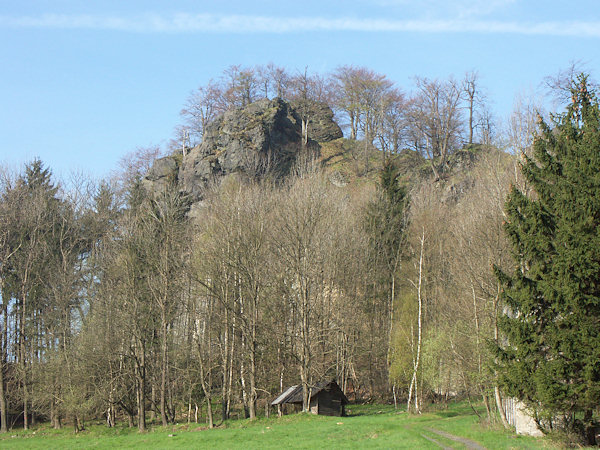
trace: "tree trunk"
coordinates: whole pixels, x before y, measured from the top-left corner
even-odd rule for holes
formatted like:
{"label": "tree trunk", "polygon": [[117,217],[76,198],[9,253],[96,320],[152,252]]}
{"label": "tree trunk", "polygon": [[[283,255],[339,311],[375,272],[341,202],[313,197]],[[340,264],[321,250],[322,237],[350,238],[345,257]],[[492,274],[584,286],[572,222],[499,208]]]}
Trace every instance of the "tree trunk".
{"label": "tree trunk", "polygon": [[485,406],[488,419],[491,423],[492,418],[488,395],[487,395],[485,387],[482,382],[482,368],[483,364],[482,357],[481,348],[480,329],[476,294],[475,291],[475,286],[473,280],[471,280],[471,286],[474,311],[473,309],[476,335],[477,360],[478,362],[478,383],[480,392]]}
{"label": "tree trunk", "polygon": [[255,419],[257,415],[256,411],[257,409],[257,400],[256,377],[256,364],[257,342],[258,311],[258,294],[255,295],[252,313],[252,320],[250,338],[250,349],[249,356],[250,360],[249,375],[250,388],[249,411],[250,419]]}
{"label": "tree trunk", "polygon": [[[222,422],[226,421],[228,418],[228,404],[227,397],[228,399],[229,359],[229,310],[225,307],[225,315],[223,337],[223,348],[221,353],[222,365],[222,384],[221,388],[222,396]],[[227,305],[227,292],[225,292],[225,302]]]}
{"label": "tree trunk", "polygon": [[244,418],[249,418],[249,407],[248,400],[249,402],[246,383],[245,367],[244,360],[245,350],[244,339],[242,336],[242,355],[240,359],[240,368],[239,377],[241,388],[241,394],[244,413]]}
{"label": "tree trunk", "polygon": [[212,402],[211,397],[210,395],[206,397],[207,405],[207,415],[208,425],[210,429],[214,428],[213,412],[212,407]]}
{"label": "tree trunk", "polygon": [[207,375],[205,369],[204,363],[201,359],[199,363],[200,365],[200,376],[201,386],[203,390],[207,404],[207,419],[209,428],[213,428],[214,424],[213,419],[212,400],[210,388],[210,379],[208,383],[206,379]]}
{"label": "tree trunk", "polygon": [[420,240],[420,250],[417,287],[418,311],[417,345],[416,356],[413,361],[413,373],[409,390],[409,395],[407,405],[407,412],[410,412],[411,397],[414,389],[415,408],[415,412],[420,413],[417,393],[418,391],[417,378],[420,360],[422,336],[422,307],[423,303],[422,298],[422,274],[424,250],[425,234],[424,228]]}
{"label": "tree trunk", "polygon": [[229,365],[229,374],[227,382],[227,396],[226,413],[228,419],[231,411],[231,400],[233,392],[234,362],[235,351],[236,341],[236,320],[235,315],[232,319],[231,344],[230,348]]}
{"label": "tree trunk", "polygon": [[474,131],[473,120],[474,100],[472,96],[469,100],[469,144],[473,144],[473,137]]}
{"label": "tree trunk", "polygon": [[19,357],[21,369],[23,399],[22,397],[23,405],[23,418],[24,430],[28,430],[29,426],[28,405],[27,378],[26,350],[25,345],[25,333],[26,311],[26,291],[25,278],[21,286],[21,315],[19,337],[20,340],[19,345]]}
{"label": "tree trunk", "polygon": [[[2,350],[0,356],[0,432],[5,434],[8,430],[7,417],[7,406],[5,384],[4,374],[5,368],[5,359],[4,342],[0,342],[0,345],[2,345]],[[1,340],[4,341],[4,339]]]}
{"label": "tree trunk", "polygon": [[587,409],[584,413],[584,422],[586,443],[591,446],[595,446],[597,443],[596,441],[595,424],[593,420],[593,409]]}
{"label": "tree trunk", "polygon": [[151,398],[150,402],[151,406],[150,415],[149,419],[151,423],[154,423],[156,416],[156,387],[154,382],[151,382]]}
{"label": "tree trunk", "polygon": [[[300,367],[300,374],[303,391],[302,396],[303,400],[302,411],[309,411],[310,395],[309,389],[311,361],[310,338],[310,299],[308,283],[302,273],[298,273],[298,277],[300,281],[300,310],[301,328],[300,332],[301,344]],[[303,267],[303,263],[299,263],[298,267]]]}
{"label": "tree trunk", "polygon": [[[510,425],[507,420],[505,411],[503,406],[502,401],[500,390],[497,381],[497,374],[495,371],[496,382],[494,388],[495,397],[496,403],[499,413],[502,424],[505,429],[510,429]],[[500,290],[500,286],[498,283],[498,289],[497,294],[494,300],[494,339],[497,346],[499,342],[498,314],[497,308],[498,308]]]}
{"label": "tree trunk", "polygon": [[[390,376],[392,360],[393,342],[393,321],[394,317],[395,297],[395,271],[396,267],[394,265],[394,269],[391,275],[392,275],[390,290],[389,304],[388,307],[388,336],[386,360],[387,366],[388,390],[390,383]],[[394,400],[395,398],[395,392],[394,394]],[[395,388],[395,382],[394,385]]]}
{"label": "tree trunk", "polygon": [[[7,358],[8,332],[8,299],[2,299],[3,327],[2,334],[0,337],[0,433],[5,433],[8,431],[7,412],[6,386],[5,377],[5,370]],[[0,290],[0,294],[4,293],[4,283],[2,283],[2,287]]]}
{"label": "tree trunk", "polygon": [[167,371],[168,369],[167,358],[167,326],[164,308],[161,311],[161,319],[162,323],[161,338],[161,374],[160,397],[160,410],[162,425],[166,426],[168,423],[166,408]]}
{"label": "tree trunk", "polygon": [[256,383],[256,366],[255,359],[256,345],[256,341],[251,343],[252,348],[250,352],[250,368],[249,377],[250,387],[249,410],[249,419],[256,419],[257,398]]}
{"label": "tree trunk", "polygon": [[301,123],[302,131],[302,146],[305,148],[308,142],[308,133],[309,119],[306,117],[302,117]]}
{"label": "tree trunk", "polygon": [[145,395],[146,385],[145,360],[145,350],[142,342],[138,342],[138,349],[140,353],[138,356],[139,360],[137,370],[137,386],[138,420],[138,429],[141,433],[146,431],[146,393]]}
{"label": "tree trunk", "polygon": [[191,422],[192,407],[191,390],[188,396],[188,408],[187,419],[187,423],[190,424]]}

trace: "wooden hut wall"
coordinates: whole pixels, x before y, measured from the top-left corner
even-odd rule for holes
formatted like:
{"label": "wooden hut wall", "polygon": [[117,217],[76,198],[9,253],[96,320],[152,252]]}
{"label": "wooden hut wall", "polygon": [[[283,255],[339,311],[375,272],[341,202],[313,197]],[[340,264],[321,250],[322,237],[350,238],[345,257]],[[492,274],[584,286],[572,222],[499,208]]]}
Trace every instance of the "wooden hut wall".
{"label": "wooden hut wall", "polygon": [[318,396],[316,397],[312,397],[310,403],[310,412],[314,414],[319,414],[320,409],[319,406],[319,398]]}
{"label": "wooden hut wall", "polygon": [[335,416],[342,416],[342,410],[341,399],[336,396],[332,395],[332,393],[328,391],[322,391],[317,395],[318,403],[318,414],[324,415]]}

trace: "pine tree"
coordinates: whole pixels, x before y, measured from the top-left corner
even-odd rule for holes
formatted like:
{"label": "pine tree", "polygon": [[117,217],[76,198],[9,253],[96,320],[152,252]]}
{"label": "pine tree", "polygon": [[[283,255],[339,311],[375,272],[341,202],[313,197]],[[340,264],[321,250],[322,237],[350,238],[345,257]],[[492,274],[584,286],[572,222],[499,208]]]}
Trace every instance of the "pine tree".
{"label": "pine tree", "polygon": [[590,443],[594,441],[592,430],[593,413],[600,401],[600,113],[597,97],[588,88],[587,77],[581,74],[573,83],[572,102],[563,115],[553,116],[551,125],[540,119],[532,157],[524,157],[521,171],[535,194],[527,195],[516,188],[512,189],[507,200],[505,229],[512,243],[516,265],[512,275],[496,271],[503,288],[502,296],[508,312],[502,319],[500,325],[506,336],[506,343],[498,349],[500,381],[508,394],[520,399],[534,411],[540,427],[545,430],[558,426],[577,432]]}

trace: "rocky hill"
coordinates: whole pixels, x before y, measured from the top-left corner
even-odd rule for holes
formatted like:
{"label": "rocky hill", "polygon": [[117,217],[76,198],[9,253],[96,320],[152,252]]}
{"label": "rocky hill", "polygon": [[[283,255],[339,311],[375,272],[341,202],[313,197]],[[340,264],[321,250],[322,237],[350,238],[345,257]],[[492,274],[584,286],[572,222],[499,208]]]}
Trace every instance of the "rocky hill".
{"label": "rocky hill", "polygon": [[203,193],[209,185],[220,182],[225,176],[236,175],[251,178],[269,176],[275,179],[286,175],[302,151],[310,151],[318,155],[321,143],[342,137],[342,130],[333,120],[333,113],[328,106],[314,102],[310,104],[310,120],[307,145],[302,146],[301,123],[300,116],[293,105],[281,99],[277,98],[272,100],[264,99],[243,108],[231,110],[219,117],[206,128],[202,143],[183,154],[179,153],[156,160],[143,182],[145,187],[151,192],[160,190],[170,183],[176,183],[196,201],[202,198]]}
{"label": "rocky hill", "polygon": [[[334,120],[333,113],[327,105],[315,102],[299,104],[277,98],[272,100],[264,99],[242,108],[231,110],[216,119],[205,130],[203,142],[184,153],[180,152],[156,160],[143,181],[144,186],[151,192],[157,192],[175,183],[179,189],[189,194],[194,202],[201,201],[208,186],[220,184],[225,178],[233,176],[248,179],[267,177],[278,179],[284,177],[302,152],[309,152],[319,159],[331,182],[337,186],[359,186],[365,183],[374,184],[378,181],[382,155],[376,148],[366,148],[363,141],[344,139],[340,127]],[[454,152],[449,158],[446,174],[439,184],[439,188],[448,192],[448,198],[459,196],[474,184],[470,173],[480,154],[487,151],[478,145]],[[416,152],[407,149],[393,156],[400,174],[410,185],[433,175],[430,162]],[[302,145],[301,115],[310,118],[308,145]]]}

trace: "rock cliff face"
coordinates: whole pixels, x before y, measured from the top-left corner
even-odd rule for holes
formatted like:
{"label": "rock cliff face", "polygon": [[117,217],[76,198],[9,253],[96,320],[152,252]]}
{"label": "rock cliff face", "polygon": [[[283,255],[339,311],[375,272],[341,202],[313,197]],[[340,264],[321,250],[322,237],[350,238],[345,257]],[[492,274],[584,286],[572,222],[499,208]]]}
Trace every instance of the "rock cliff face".
{"label": "rock cliff face", "polygon": [[180,173],[180,179],[183,189],[192,194],[194,198],[199,198],[208,185],[229,174],[238,173],[251,178],[263,176],[270,173],[280,176],[287,172],[301,148],[301,126],[297,116],[289,104],[280,99],[270,100],[265,99],[254,103],[243,109],[230,110],[218,118],[207,127],[202,143],[192,149],[184,157]]}
{"label": "rock cliff face", "polygon": [[165,189],[169,186],[178,181],[180,162],[181,158],[178,154],[177,156],[169,156],[157,159],[154,161],[152,166],[142,181],[142,184],[146,190],[153,192],[157,192]]}
{"label": "rock cliff face", "polygon": [[[218,183],[225,175],[236,174],[249,178],[256,178],[266,176],[281,177],[286,175],[302,149],[301,120],[297,110],[289,103],[279,98],[271,100],[263,99],[244,108],[231,110],[219,117],[207,127],[201,144],[187,151],[185,155],[174,155],[157,159],[143,181],[145,188],[152,192],[163,189],[171,182],[176,179],[180,189],[190,194],[194,201],[200,200],[207,187],[213,183]],[[339,127],[333,120],[333,113],[328,106],[312,102],[310,106],[309,148],[318,151],[319,147],[317,141],[323,142],[341,137],[342,133]]]}
{"label": "rock cliff face", "polygon": [[333,112],[329,106],[324,103],[308,100],[303,101],[292,101],[291,105],[299,114],[304,115],[309,119],[308,130],[308,138],[318,142],[329,142],[343,137],[343,133],[338,124],[334,121]]}

